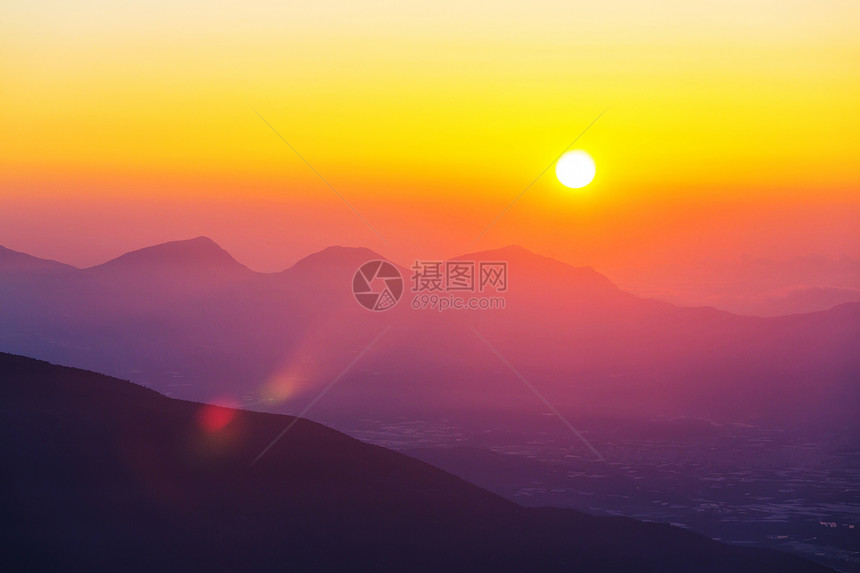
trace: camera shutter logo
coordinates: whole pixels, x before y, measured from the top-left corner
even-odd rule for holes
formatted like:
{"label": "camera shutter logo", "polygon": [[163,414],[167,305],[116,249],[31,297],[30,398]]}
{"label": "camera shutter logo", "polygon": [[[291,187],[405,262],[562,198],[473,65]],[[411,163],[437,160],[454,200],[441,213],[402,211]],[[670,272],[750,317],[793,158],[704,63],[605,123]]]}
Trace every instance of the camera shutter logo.
{"label": "camera shutter logo", "polygon": [[403,294],[404,284],[402,276],[398,269],[392,263],[382,260],[375,260],[363,264],[355,273],[352,284],[352,291],[357,302],[367,309],[374,311],[384,311],[394,307]]}

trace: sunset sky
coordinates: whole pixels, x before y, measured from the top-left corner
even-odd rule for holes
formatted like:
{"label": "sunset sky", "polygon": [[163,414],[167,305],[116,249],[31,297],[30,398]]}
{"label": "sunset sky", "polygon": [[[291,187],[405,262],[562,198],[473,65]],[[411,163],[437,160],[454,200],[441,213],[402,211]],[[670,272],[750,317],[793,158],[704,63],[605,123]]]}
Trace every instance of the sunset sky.
{"label": "sunset sky", "polygon": [[[574,263],[608,270],[711,257],[823,255],[860,257],[860,3],[849,1],[748,0],[636,2],[632,1],[487,3],[468,0],[414,4],[351,1],[210,3],[200,1],[58,2],[6,1],[0,7],[0,245],[82,266],[100,263],[125,251],[169,240],[207,235],[255,270],[281,270],[302,256],[332,244],[364,245],[403,263],[415,257],[442,257],[514,243]],[[598,167],[595,182],[581,190],[565,189],[550,170],[477,242],[478,234],[605,109],[606,113],[574,145],[592,154]],[[388,242],[379,239],[256,114],[262,115]]]}

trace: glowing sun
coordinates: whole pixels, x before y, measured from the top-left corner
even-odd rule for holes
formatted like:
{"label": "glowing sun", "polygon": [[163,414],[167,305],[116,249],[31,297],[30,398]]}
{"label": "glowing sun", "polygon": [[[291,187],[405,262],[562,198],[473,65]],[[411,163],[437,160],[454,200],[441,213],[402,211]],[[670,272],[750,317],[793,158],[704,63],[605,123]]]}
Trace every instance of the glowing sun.
{"label": "glowing sun", "polygon": [[564,153],[559,159],[555,169],[558,180],[567,187],[572,188],[582,188],[589,184],[594,178],[596,171],[596,167],[594,162],[590,155],[586,152],[581,150],[575,150]]}

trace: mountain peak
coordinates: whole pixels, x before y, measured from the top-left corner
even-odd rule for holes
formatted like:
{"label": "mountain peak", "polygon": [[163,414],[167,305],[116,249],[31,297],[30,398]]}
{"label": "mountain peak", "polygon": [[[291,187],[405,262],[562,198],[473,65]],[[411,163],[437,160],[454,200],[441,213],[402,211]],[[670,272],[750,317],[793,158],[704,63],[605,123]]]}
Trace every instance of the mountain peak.
{"label": "mountain peak", "polygon": [[373,260],[384,259],[386,258],[373,251],[364,247],[352,247],[336,245],[327,247],[320,251],[311,254],[301,259],[284,272],[291,272],[319,268],[323,268],[327,269],[347,265],[353,266],[357,269],[362,263]]}
{"label": "mountain peak", "polygon": [[230,271],[251,272],[246,267],[235,260],[232,256],[209,237],[201,236],[192,239],[171,241],[129,252],[92,269],[145,268],[155,267],[162,268],[205,269],[216,269]]}
{"label": "mountain peak", "polygon": [[552,285],[585,287],[613,292],[618,290],[614,283],[606,276],[598,272],[592,266],[574,266],[559,260],[536,253],[524,247],[514,244],[490,250],[468,253],[451,259],[456,260],[500,261],[509,263],[509,272],[515,273],[522,278],[538,281],[548,286]]}
{"label": "mountain peak", "polygon": [[526,248],[516,244],[511,244],[505,246],[493,249],[468,253],[452,258],[455,259],[480,259],[489,260],[495,258],[501,260],[507,257],[523,257],[527,256],[538,257],[542,256]]}

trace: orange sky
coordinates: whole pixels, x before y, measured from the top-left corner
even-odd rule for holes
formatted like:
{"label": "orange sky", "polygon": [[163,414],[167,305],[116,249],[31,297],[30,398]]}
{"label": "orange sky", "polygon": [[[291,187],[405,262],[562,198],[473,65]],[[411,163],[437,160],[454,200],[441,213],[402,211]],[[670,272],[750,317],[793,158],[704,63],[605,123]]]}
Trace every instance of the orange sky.
{"label": "orange sky", "polygon": [[[700,257],[762,256],[780,258],[809,253],[860,256],[860,157],[860,35],[856,31],[860,8],[856,2],[732,1],[695,6],[676,0],[657,5],[621,0],[580,7],[569,2],[499,3],[490,9],[469,0],[422,5],[377,1],[359,7],[342,0],[297,7],[258,1],[212,6],[202,2],[132,2],[79,6],[56,2],[32,3],[13,0],[0,6],[0,126],[0,245],[79,265],[96,264],[130,249],[177,238],[208,234],[251,268],[278,271],[305,254],[332,244],[365,245],[401,262],[417,257],[440,257],[512,243],[579,264],[609,269]],[[595,157],[598,177],[585,190],[567,190],[556,181],[551,168],[476,245],[474,239],[602,110],[608,112],[575,144]],[[385,245],[254,112],[263,115],[389,242]]]}

